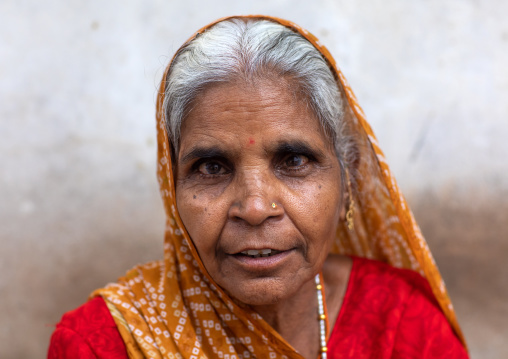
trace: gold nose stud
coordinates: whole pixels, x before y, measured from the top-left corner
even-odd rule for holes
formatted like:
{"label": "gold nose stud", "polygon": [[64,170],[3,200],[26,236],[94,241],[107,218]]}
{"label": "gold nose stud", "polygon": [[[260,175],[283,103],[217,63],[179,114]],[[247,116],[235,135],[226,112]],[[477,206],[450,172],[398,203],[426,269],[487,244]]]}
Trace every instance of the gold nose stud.
{"label": "gold nose stud", "polygon": [[271,205],[272,208],[275,209],[277,208],[277,205],[274,201]]}

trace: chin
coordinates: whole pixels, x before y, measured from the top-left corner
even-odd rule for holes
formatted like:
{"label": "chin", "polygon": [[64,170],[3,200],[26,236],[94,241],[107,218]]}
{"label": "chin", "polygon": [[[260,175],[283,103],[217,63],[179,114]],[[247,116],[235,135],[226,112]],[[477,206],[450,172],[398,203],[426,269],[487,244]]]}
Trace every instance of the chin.
{"label": "chin", "polygon": [[247,281],[240,285],[235,283],[231,283],[225,287],[222,287],[233,297],[246,305],[255,306],[260,306],[273,305],[291,296],[296,292],[295,288],[286,284],[281,284],[280,279],[270,278],[262,278],[258,279],[252,279]]}

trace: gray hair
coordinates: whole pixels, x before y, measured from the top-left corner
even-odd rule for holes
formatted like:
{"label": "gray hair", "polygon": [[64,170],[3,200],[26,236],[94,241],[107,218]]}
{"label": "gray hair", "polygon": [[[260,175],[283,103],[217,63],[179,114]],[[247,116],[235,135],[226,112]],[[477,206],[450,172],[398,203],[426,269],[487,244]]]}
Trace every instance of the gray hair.
{"label": "gray hair", "polygon": [[166,78],[165,94],[163,106],[167,131],[172,144],[173,157],[178,153],[180,132],[182,122],[190,110],[194,99],[201,93],[214,84],[227,83],[240,78],[253,79],[276,75],[287,79],[298,88],[298,94],[302,95],[320,122],[324,131],[332,142],[343,171],[349,162],[355,161],[351,156],[351,139],[345,133],[344,109],[343,100],[336,80],[326,61],[319,51],[301,35],[282,25],[271,21],[250,19],[232,19],[220,22],[197,36],[177,52]]}

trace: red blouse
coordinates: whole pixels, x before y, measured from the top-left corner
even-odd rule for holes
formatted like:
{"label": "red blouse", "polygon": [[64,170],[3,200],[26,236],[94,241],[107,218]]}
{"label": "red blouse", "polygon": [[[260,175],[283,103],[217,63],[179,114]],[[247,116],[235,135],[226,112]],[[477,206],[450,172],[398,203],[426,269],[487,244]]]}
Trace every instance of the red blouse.
{"label": "red blouse", "polygon": [[[341,358],[468,358],[467,353],[453,332],[446,319],[440,310],[425,279],[416,273],[408,270],[397,269],[376,261],[354,258],[352,270],[343,304],[328,343],[328,359]],[[102,298],[95,298],[75,310],[65,314],[52,336],[47,358],[87,358],[128,359],[125,346],[112,317]]]}

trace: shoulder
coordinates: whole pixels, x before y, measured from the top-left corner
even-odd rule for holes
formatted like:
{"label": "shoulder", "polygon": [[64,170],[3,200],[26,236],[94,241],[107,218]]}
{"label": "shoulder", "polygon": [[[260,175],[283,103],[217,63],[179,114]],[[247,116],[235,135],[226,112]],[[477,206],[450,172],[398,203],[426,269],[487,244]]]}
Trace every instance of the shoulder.
{"label": "shoulder", "polygon": [[78,308],[65,314],[57,325],[51,339],[48,355],[49,359],[64,358],[127,358],[125,346],[106,304],[102,298],[96,297]]}
{"label": "shoulder", "polygon": [[370,293],[377,296],[381,295],[385,299],[391,301],[393,305],[404,305],[407,300],[416,292],[433,304],[437,305],[436,301],[429,284],[425,278],[415,271],[393,267],[387,264],[378,261],[361,258],[354,258],[350,279],[351,292]]}
{"label": "shoulder", "polygon": [[[381,262],[359,258],[354,258],[346,296],[331,337],[334,349],[346,350],[360,357],[368,357],[378,352],[379,357],[422,358],[467,358],[467,354],[456,337],[433,295],[428,282],[419,274],[410,270],[395,268]],[[448,345],[443,347],[444,342]]]}
{"label": "shoulder", "polygon": [[[373,339],[376,335],[385,335],[390,332],[395,333],[406,307],[416,292],[418,297],[424,300],[430,305],[438,307],[426,279],[417,273],[409,270],[396,268],[378,261],[354,257],[346,294],[336,324],[341,330],[351,332],[354,328],[363,327]],[[380,330],[378,334],[373,332]]]}

